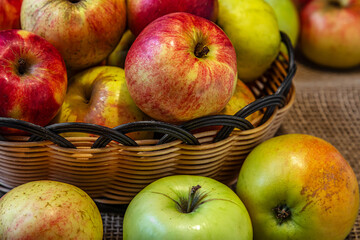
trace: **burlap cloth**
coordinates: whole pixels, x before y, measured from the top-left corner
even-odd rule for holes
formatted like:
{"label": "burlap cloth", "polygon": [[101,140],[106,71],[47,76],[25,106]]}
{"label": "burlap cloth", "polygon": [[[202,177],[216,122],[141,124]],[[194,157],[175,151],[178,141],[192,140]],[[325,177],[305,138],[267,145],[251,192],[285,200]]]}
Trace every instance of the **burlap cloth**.
{"label": "burlap cloth", "polygon": [[[360,181],[360,87],[360,68],[346,71],[333,71],[328,69],[324,69],[311,65],[302,59],[298,58],[298,70],[294,79],[294,83],[296,88],[296,100],[293,107],[286,117],[277,134],[298,133],[310,134],[325,139],[334,145],[343,155],[347,159],[354,170]],[[123,206],[100,206],[102,213],[104,224],[104,239],[122,239],[122,217],[125,210]],[[347,239],[360,239],[360,214],[351,232]]]}

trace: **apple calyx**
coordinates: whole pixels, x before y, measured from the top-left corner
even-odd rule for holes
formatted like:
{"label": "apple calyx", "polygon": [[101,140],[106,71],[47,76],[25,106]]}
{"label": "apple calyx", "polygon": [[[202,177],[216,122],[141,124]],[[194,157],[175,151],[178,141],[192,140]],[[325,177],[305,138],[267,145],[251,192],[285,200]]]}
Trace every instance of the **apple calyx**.
{"label": "apple calyx", "polygon": [[82,0],[69,0],[70,2],[75,4],[81,1]]}
{"label": "apple calyx", "polygon": [[17,69],[18,75],[22,76],[27,73],[28,69],[28,65],[25,59],[23,58],[19,58],[18,61]]}
{"label": "apple calyx", "polygon": [[279,225],[280,225],[284,222],[290,219],[291,215],[291,212],[288,206],[284,204],[281,204],[272,209],[274,210],[273,211],[277,220]]}
{"label": "apple calyx", "polygon": [[344,8],[348,6],[349,6],[350,2],[350,0],[329,0],[329,4],[332,6],[339,8]]}
{"label": "apple calyx", "polygon": [[207,46],[201,43],[197,43],[195,47],[194,54],[197,58],[202,58],[206,56],[210,50],[209,49]]}

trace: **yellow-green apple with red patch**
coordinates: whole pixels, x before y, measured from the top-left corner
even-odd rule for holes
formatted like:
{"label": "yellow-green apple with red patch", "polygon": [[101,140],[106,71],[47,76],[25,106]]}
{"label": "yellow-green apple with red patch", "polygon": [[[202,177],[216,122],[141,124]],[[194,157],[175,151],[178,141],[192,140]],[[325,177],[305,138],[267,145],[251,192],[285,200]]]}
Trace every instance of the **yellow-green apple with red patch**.
{"label": "yellow-green apple with red patch", "polygon": [[[67,85],[67,74],[65,65],[62,57],[56,48],[52,46],[49,42],[39,36],[27,31],[14,29],[0,31],[0,117],[8,117],[22,120],[43,126],[47,125],[59,110],[65,98]],[[3,128],[0,131],[7,134],[24,133],[18,130]]]}
{"label": "yellow-green apple with red patch", "polygon": [[301,31],[300,46],[303,54],[314,63],[328,67],[337,68],[349,68],[360,65],[360,0],[314,0],[307,4],[301,11]]}
{"label": "yellow-green apple with red patch", "polygon": [[278,55],[281,41],[278,23],[275,12],[269,4],[263,0],[219,0],[219,13],[217,22],[227,35],[232,42],[236,51],[238,76],[243,81],[249,82],[260,76],[267,70]]}
{"label": "yellow-green apple with red patch", "polygon": [[[124,70],[118,67],[112,66],[99,66],[85,70],[71,78],[64,102],[58,114],[53,122],[82,122],[96,124],[112,128],[121,124],[138,121],[148,120],[148,118],[136,105],[129,94],[126,83]],[[141,132],[136,132],[129,135],[135,139],[142,139],[151,136],[151,133]],[[67,136],[79,136],[84,134],[78,133],[74,133]]]}
{"label": "yellow-green apple with red patch", "polygon": [[289,134],[276,137],[266,141],[254,148],[245,160],[239,174],[236,191],[248,210],[253,224],[254,239],[282,240],[289,239],[295,240],[312,239],[322,239],[343,240],[349,234],[358,215],[359,205],[359,186],[353,170],[349,164],[335,147],[325,140],[310,135],[298,134]]}
{"label": "yellow-green apple with red patch", "polygon": [[143,239],[152,240],[184,239],[209,240],[213,239],[236,240],[252,240],[253,235],[251,221],[248,213],[244,205],[235,193],[227,186],[211,178],[199,176],[181,175],[165,177],[154,182],[149,185],[136,195],[130,203],[125,213],[123,227],[124,240]]}
{"label": "yellow-green apple with red patch", "polygon": [[154,119],[172,123],[178,123],[221,111],[233,95],[237,82],[236,55],[232,43],[223,31],[211,21],[188,13],[181,12],[168,14],[153,21],[143,30],[132,45],[127,55],[125,63],[125,75],[129,91],[137,106]]}
{"label": "yellow-green apple with red patch", "polygon": [[126,21],[126,11],[125,0],[60,0],[56,1],[50,0],[24,0],[21,9],[21,25],[22,29],[30,31],[43,37],[55,46],[59,50],[65,61],[67,68],[73,71],[90,67],[99,63],[107,57],[116,46],[120,39],[125,29]]}
{"label": "yellow-green apple with red patch", "polygon": [[0,199],[0,239],[9,239],[16,240],[25,239],[29,240],[50,239],[76,239],[101,240],[103,235],[102,219],[99,211],[96,205],[86,192],[72,185],[60,182],[43,180],[41,181],[34,181],[26,183],[12,189]]}
{"label": "yellow-green apple with red patch", "polygon": [[164,15],[175,12],[185,12],[189,13],[208,19],[212,21],[216,21],[218,14],[218,0],[179,0],[175,1],[171,0],[127,0],[127,16],[129,28],[135,36],[138,36],[143,29],[150,23],[156,19]]}
{"label": "yellow-green apple with red patch", "polygon": [[20,12],[21,8],[22,0],[0,0],[0,30],[15,29],[21,28],[20,27]]}

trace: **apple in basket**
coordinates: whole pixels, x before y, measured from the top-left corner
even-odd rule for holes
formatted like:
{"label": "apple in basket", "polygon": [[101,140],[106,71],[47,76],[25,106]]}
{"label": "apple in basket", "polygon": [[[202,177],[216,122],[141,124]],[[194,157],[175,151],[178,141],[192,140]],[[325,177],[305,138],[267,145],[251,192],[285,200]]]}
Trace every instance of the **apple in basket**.
{"label": "apple in basket", "polygon": [[15,29],[20,28],[20,12],[21,8],[22,0],[0,0],[0,30],[11,29]]}
{"label": "apple in basket", "polygon": [[129,28],[136,36],[151,22],[159,17],[170,13],[177,12],[185,12],[193,14],[210,20],[215,22],[217,18],[218,14],[218,0],[179,0],[175,1],[171,0],[127,0],[127,16],[128,20]]}
{"label": "apple in basket", "polygon": [[217,22],[227,35],[234,45],[236,51],[238,76],[239,76],[240,80],[248,82],[253,80],[262,75],[267,70],[278,55],[281,41],[279,29],[275,12],[268,3],[262,0],[219,0],[219,13]]}
{"label": "apple in basket", "polygon": [[[59,112],[53,122],[84,122],[106,126],[112,128],[125,123],[146,120],[150,119],[136,105],[129,94],[126,83],[124,70],[118,67],[112,66],[100,66],[87,69],[77,74],[69,80],[69,85],[64,102]],[[144,132],[136,132],[129,135],[134,139],[138,139],[151,138],[152,133]],[[79,136],[81,133],[71,133],[66,136]]]}
{"label": "apple in basket", "polygon": [[199,240],[204,239],[208,240],[213,239],[235,240],[239,239],[244,240],[252,240],[253,238],[251,222],[247,211],[243,204],[236,194],[229,188],[225,185],[213,179],[205,177],[191,175],[177,175],[160,179],[150,184],[137,194],[130,203],[125,213],[123,225],[123,234],[124,240],[131,239],[163,240],[174,239],[194,239]]}
{"label": "apple in basket", "polygon": [[[65,64],[58,50],[47,41],[39,36],[24,30],[17,30],[13,29],[0,31],[0,106],[0,117],[7,117],[19,119],[43,126],[49,123],[52,118],[56,115],[62,104],[66,94],[67,82],[67,76]],[[19,133],[19,130],[15,130],[6,128],[2,128],[2,133]]]}
{"label": "apple in basket", "polygon": [[[296,46],[297,43],[300,30],[300,24],[299,13],[293,1],[291,0],[266,0],[272,7],[274,10],[278,21],[279,29],[280,30],[286,33],[289,37],[293,46]],[[285,46],[282,46],[281,51],[286,53]]]}
{"label": "apple in basket", "polygon": [[59,182],[42,180],[44,181],[35,181],[24,184],[12,189],[0,199],[0,239],[7,239],[18,240],[23,239],[32,240],[69,239],[101,240],[103,235],[103,230],[102,219],[99,211],[93,200],[82,190],[72,185]]}
{"label": "apple in basket", "polygon": [[163,121],[173,123],[181,122],[221,111],[225,106],[234,93],[237,79],[236,62],[236,54],[231,42],[222,30],[214,23],[206,19],[188,13],[181,12],[165,15],[155,20],[146,27],[135,40],[128,53],[125,62],[125,75],[129,91],[137,106],[152,118]]}
{"label": "apple in basket", "polygon": [[267,239],[271,240],[288,239],[296,240],[313,239],[322,239],[343,240],[350,232],[358,214],[359,204],[359,188],[357,179],[351,167],[334,146],[322,139],[310,135],[296,134],[289,134],[276,137],[266,141],[254,148],[245,160],[239,175],[236,191],[248,210],[252,221],[254,233],[254,239]]}
{"label": "apple in basket", "polygon": [[317,0],[312,1],[303,8],[301,12],[301,32],[300,45],[302,52],[307,58],[313,62],[327,67],[338,68],[348,68],[360,65],[360,0]]}
{"label": "apple in basket", "polygon": [[106,58],[109,53],[115,48],[121,37],[125,29],[126,21],[126,11],[125,0],[61,0],[57,1],[49,0],[24,0],[22,5],[21,14],[21,25],[22,29],[30,31],[43,37],[55,46],[59,50],[65,61],[67,68],[74,72],[74,71],[96,65]]}

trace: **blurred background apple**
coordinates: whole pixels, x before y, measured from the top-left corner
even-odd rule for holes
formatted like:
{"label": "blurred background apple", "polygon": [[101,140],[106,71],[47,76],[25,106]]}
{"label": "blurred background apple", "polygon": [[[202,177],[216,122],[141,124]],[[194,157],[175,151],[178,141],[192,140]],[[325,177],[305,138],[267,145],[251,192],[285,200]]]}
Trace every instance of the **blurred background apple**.
{"label": "blurred background apple", "polygon": [[350,68],[360,64],[360,0],[313,0],[304,7],[301,12],[301,32],[300,45],[302,52],[308,59],[317,64],[333,68]]}

